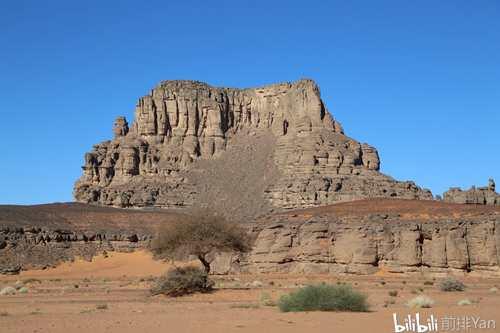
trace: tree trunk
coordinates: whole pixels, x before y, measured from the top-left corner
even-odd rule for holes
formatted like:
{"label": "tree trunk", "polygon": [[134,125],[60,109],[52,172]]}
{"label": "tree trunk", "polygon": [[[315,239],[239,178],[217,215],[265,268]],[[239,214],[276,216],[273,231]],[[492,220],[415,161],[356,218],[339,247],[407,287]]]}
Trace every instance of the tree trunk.
{"label": "tree trunk", "polygon": [[203,265],[204,267],[204,269],[207,274],[207,276],[210,272],[210,263],[204,258],[206,257],[202,255],[198,255],[198,258]]}

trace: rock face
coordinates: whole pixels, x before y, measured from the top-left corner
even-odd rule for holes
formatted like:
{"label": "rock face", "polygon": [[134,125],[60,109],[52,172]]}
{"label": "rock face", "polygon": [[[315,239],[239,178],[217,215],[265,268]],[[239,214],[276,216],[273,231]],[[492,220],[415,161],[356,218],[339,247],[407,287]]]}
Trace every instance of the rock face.
{"label": "rock face", "polygon": [[464,191],[459,188],[450,188],[450,190],[444,193],[443,198],[444,201],[449,202],[467,204],[494,205],[500,205],[500,194],[496,193],[495,188],[495,183],[493,179],[489,179],[489,183],[487,187],[481,187],[477,188],[473,186],[471,189]]}
{"label": "rock face", "polygon": [[[372,274],[376,272],[413,273],[465,273],[500,276],[500,207],[496,206],[451,204],[437,201],[372,199],[268,215],[253,223],[244,223],[255,242],[250,253],[243,255],[227,253],[213,255],[212,269],[214,273],[244,272],[323,273]],[[0,206],[0,274],[15,274],[24,269],[49,267],[76,257],[90,258],[104,251],[130,251],[147,248],[159,225],[177,221],[181,215],[164,210],[133,210],[77,204],[59,204],[25,207]]]}
{"label": "rock face", "polygon": [[[321,100],[318,86],[312,80],[301,80],[293,83],[276,84],[254,89],[217,88],[196,81],[165,81],[152,90],[150,94],[139,99],[135,113],[135,120],[130,127],[124,117],[119,117],[114,124],[114,139],[95,145],[93,150],[86,154],[82,177],[75,183],[74,196],[79,202],[122,207],[182,207],[203,203],[203,196],[211,198],[205,204],[212,204],[215,197],[232,207],[244,205],[249,201],[259,204],[261,210],[308,207],[369,197],[392,197],[412,199],[433,199],[430,191],[419,188],[412,182],[399,182],[379,172],[380,160],[376,149],[367,144],[362,144],[346,136],[339,122],[332,117]],[[255,158],[270,162],[265,168],[248,166]],[[235,189],[239,184],[253,190],[243,192]],[[232,163],[230,167],[217,162],[224,159]]]}
{"label": "rock face", "polygon": [[21,269],[40,268],[53,266],[64,261],[69,261],[77,257],[89,259],[105,251],[118,251],[127,252],[147,248],[160,223],[169,223],[178,219],[178,214],[161,210],[128,210],[105,207],[98,207],[73,203],[71,204],[56,204],[29,206],[0,206],[0,274],[17,274]]}
{"label": "rock face", "polygon": [[[500,277],[500,210],[484,211],[478,214],[461,213],[462,206],[435,202],[436,208],[426,206],[419,214],[396,213],[393,205],[379,200],[373,203],[385,207],[386,213],[360,214],[356,216],[334,212],[314,212],[314,209],[303,212],[279,214],[267,217],[256,224],[253,229],[255,244],[250,254],[245,256],[232,256],[228,254],[217,259],[214,272],[224,273],[236,270],[257,273],[370,274],[378,272],[401,273],[470,273]],[[361,201],[358,206],[354,205],[348,208],[354,210],[361,205],[370,205],[370,201]],[[452,211],[458,213],[454,217]],[[446,208],[445,214],[440,213]]]}
{"label": "rock face", "polygon": [[275,222],[259,231],[254,249],[247,259],[248,270],[254,272],[309,273],[338,273],[371,274],[381,270],[396,273],[424,272],[439,273],[458,271],[467,272],[485,272],[500,275],[500,226],[500,217],[496,216],[484,221],[463,219],[447,223],[435,221],[428,223],[405,221],[399,221],[395,219],[380,218],[377,222],[374,217],[353,223],[340,219],[326,219],[318,218],[292,223],[286,220]]}

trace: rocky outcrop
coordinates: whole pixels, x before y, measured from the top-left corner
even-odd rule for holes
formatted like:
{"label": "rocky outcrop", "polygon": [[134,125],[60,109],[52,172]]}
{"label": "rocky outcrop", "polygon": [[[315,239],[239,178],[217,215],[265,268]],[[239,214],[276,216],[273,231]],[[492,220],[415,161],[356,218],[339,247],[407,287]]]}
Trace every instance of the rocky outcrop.
{"label": "rocky outcrop", "polygon": [[[500,207],[453,204],[435,201],[378,199],[351,202],[270,215],[255,222],[244,224],[254,242],[251,252],[245,255],[227,253],[213,255],[213,272],[220,274],[235,272],[269,273],[276,272],[288,273],[361,274],[370,274],[378,272],[409,273],[467,273],[500,276]],[[50,266],[79,257],[90,259],[97,254],[107,251],[131,251],[148,247],[160,224],[176,221],[181,215],[164,210],[150,211],[123,209],[76,204],[21,207],[0,207],[0,274],[16,274],[20,269],[41,268]]]}
{"label": "rocky outcrop", "polygon": [[487,273],[500,275],[500,216],[489,216],[487,221],[461,220],[450,222],[443,221],[421,222],[404,221],[377,216],[356,223],[352,223],[338,219],[313,218],[306,221],[298,221],[291,223],[287,220],[277,221],[257,231],[257,240],[253,250],[246,260],[246,269],[253,272],[310,273],[338,273],[369,274],[381,271],[397,273],[409,273],[420,272],[425,273],[466,272]]}
{"label": "rocky outcrop", "polygon": [[146,234],[137,234],[132,232],[118,231],[83,232],[72,230],[54,230],[50,228],[24,227],[12,229],[6,228],[0,229],[0,234],[6,242],[4,248],[0,250],[0,274],[17,274],[20,270],[45,268],[55,266],[60,263],[73,260],[78,257],[90,260],[95,256],[99,254],[112,251],[125,252],[148,248],[153,232]]}
{"label": "rocky outcrop", "polygon": [[253,232],[256,240],[252,251],[246,256],[225,254],[215,260],[214,271],[220,273],[239,271],[258,273],[351,274],[396,273],[430,273],[434,274],[451,273],[469,273],[482,275],[500,276],[500,210],[487,210],[477,213],[464,212],[462,205],[456,205],[435,203],[436,207],[429,207],[426,203],[417,215],[399,211],[390,203],[376,200],[373,204],[382,206],[387,213],[378,213],[353,215],[357,206],[371,205],[370,201],[363,201],[358,204],[346,207],[347,213],[309,210],[303,212],[280,214],[265,218],[254,225]]}
{"label": "rocky outcrop", "polygon": [[147,248],[160,223],[170,223],[178,219],[180,215],[174,212],[150,210],[146,211],[136,210],[127,210],[108,207],[101,207],[73,203],[69,204],[55,204],[28,206],[0,206],[0,274],[16,274],[22,269],[41,268],[53,266],[65,261],[70,261],[77,257],[89,259],[100,253],[112,251],[127,252]]}
{"label": "rocky outcrop", "polygon": [[500,194],[496,193],[495,188],[495,183],[493,179],[489,179],[489,183],[487,187],[481,187],[477,188],[474,186],[468,190],[464,191],[459,188],[450,188],[450,190],[444,193],[443,198],[444,201],[449,202],[465,204],[495,205],[500,205]]}
{"label": "rocky outcrop", "polygon": [[[86,154],[82,177],[75,183],[74,194],[78,202],[125,207],[183,207],[203,203],[203,196],[231,202],[230,206],[248,206],[248,201],[261,203],[259,213],[263,214],[273,209],[309,207],[370,197],[391,197],[413,199],[432,199],[430,191],[421,189],[412,182],[399,182],[379,172],[380,162],[377,150],[368,144],[362,144],[345,135],[340,123],[331,116],[320,97],[318,86],[312,80],[302,80],[292,83],[277,84],[253,89],[216,88],[196,81],[165,81],[153,89],[150,94],[141,98],[136,106],[135,119],[130,128],[123,116],[117,119],[114,126],[114,139],[95,145],[93,150]],[[236,185],[248,178],[260,179],[260,184],[250,194],[235,190]],[[271,162],[265,169],[253,168],[248,165],[255,158]],[[232,162],[231,169],[216,162],[224,159]],[[228,182],[224,185],[213,179],[222,179]],[[244,186],[251,187],[255,183],[250,181]]]}

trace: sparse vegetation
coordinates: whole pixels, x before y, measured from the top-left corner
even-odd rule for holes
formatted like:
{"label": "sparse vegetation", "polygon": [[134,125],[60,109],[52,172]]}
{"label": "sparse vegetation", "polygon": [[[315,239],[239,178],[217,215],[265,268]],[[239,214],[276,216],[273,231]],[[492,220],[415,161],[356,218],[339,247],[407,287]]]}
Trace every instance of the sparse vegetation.
{"label": "sparse vegetation", "polygon": [[156,238],[153,240],[152,251],[159,257],[171,259],[185,259],[191,255],[196,256],[202,264],[207,274],[211,271],[210,262],[208,259],[208,254],[216,251],[234,251],[245,252],[250,249],[249,241],[246,232],[235,223],[228,223],[223,217],[204,212],[198,212],[174,223],[169,223],[161,227]]}
{"label": "sparse vegetation", "polygon": [[431,308],[434,304],[436,302],[429,297],[425,295],[420,295],[416,297],[407,302],[408,307],[413,308]]}
{"label": "sparse vegetation", "polygon": [[464,300],[460,300],[457,304],[457,305],[462,306],[466,306],[474,304],[472,303],[473,302],[468,299],[462,299]]}
{"label": "sparse vegetation", "polygon": [[344,311],[363,312],[368,311],[368,306],[365,295],[353,290],[351,286],[342,284],[338,285],[333,285],[322,284],[318,285],[313,285],[302,288],[288,295],[285,295],[280,298],[278,305],[281,311],[286,312],[311,311]]}
{"label": "sparse vegetation", "polygon": [[249,309],[258,309],[260,307],[259,304],[251,303],[242,303],[238,304],[234,304],[230,306],[230,308],[234,308]]}
{"label": "sparse vegetation", "polygon": [[108,305],[104,303],[105,304],[100,304],[96,305],[96,309],[99,310],[104,310],[108,309]]}
{"label": "sparse vegetation", "polygon": [[6,317],[10,315],[8,312],[4,311],[0,311],[0,317]]}
{"label": "sparse vegetation", "polygon": [[23,294],[28,293],[28,291],[29,291],[27,287],[21,287],[18,291],[18,293]]}
{"label": "sparse vegetation", "polygon": [[16,289],[10,286],[7,286],[0,290],[0,295],[15,295],[16,293]]}
{"label": "sparse vegetation", "polygon": [[159,278],[151,290],[152,295],[164,294],[169,296],[176,297],[199,292],[208,292],[212,290],[213,282],[209,280],[207,272],[197,267],[190,266],[184,267],[175,268],[167,272],[165,276]]}
{"label": "sparse vegetation", "polygon": [[389,296],[393,297],[397,297],[398,295],[398,291],[396,290],[392,290],[388,292]]}
{"label": "sparse vegetation", "polygon": [[392,305],[396,303],[395,299],[394,298],[390,298],[392,299],[385,300],[383,304],[383,307],[386,308],[390,305]]}
{"label": "sparse vegetation", "polygon": [[272,298],[270,294],[266,292],[262,292],[260,298],[260,303],[265,306],[276,306],[277,304]]}
{"label": "sparse vegetation", "polygon": [[439,289],[442,291],[448,292],[457,291],[464,291],[466,287],[463,283],[455,278],[451,277],[450,277],[443,280],[439,283]]}
{"label": "sparse vegetation", "polygon": [[492,293],[497,293],[498,292],[498,288],[494,287],[493,287],[489,289],[489,292]]}
{"label": "sparse vegetation", "polygon": [[432,281],[424,281],[423,285],[424,284],[426,286],[430,286],[434,285],[434,282]]}
{"label": "sparse vegetation", "polygon": [[416,289],[412,289],[411,292],[411,293],[416,295],[417,294],[420,292]]}
{"label": "sparse vegetation", "polygon": [[39,279],[35,278],[27,278],[29,279],[25,279],[21,282],[26,285],[27,284],[31,284],[36,283],[40,284],[43,282]]}

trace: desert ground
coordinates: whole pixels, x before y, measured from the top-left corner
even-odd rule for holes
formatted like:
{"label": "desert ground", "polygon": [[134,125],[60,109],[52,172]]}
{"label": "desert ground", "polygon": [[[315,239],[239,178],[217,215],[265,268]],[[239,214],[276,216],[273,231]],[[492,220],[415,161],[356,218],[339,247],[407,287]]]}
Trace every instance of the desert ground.
{"label": "desert ground", "polygon": [[[393,313],[397,313],[401,321],[403,316],[418,312],[424,317],[434,315],[440,322],[444,316],[461,317],[465,316],[495,321],[500,325],[500,293],[491,288],[500,287],[500,280],[467,276],[462,278],[468,288],[463,292],[442,292],[437,287],[439,277],[389,275],[383,272],[368,276],[342,275],[280,275],[274,274],[213,276],[217,288],[211,293],[173,298],[161,295],[151,297],[149,290],[155,278],[170,268],[172,264],[154,260],[146,250],[130,253],[109,253],[105,256],[96,257],[90,262],[79,259],[50,269],[24,271],[18,276],[1,276],[0,287],[22,285],[27,287],[26,293],[0,297],[0,332],[52,332],[197,332],[373,332],[394,332]],[[367,295],[371,312],[363,313],[318,312],[282,313],[275,304],[280,296],[306,284],[322,282],[334,283],[345,282]],[[407,301],[422,293],[436,301],[432,308],[416,310],[408,308]],[[470,328],[461,327],[454,331],[473,332],[500,332],[500,327],[485,329],[474,329],[472,323]],[[473,304],[464,306],[456,305],[462,299],[469,299]],[[389,296],[389,291],[397,291],[397,297]]]}

